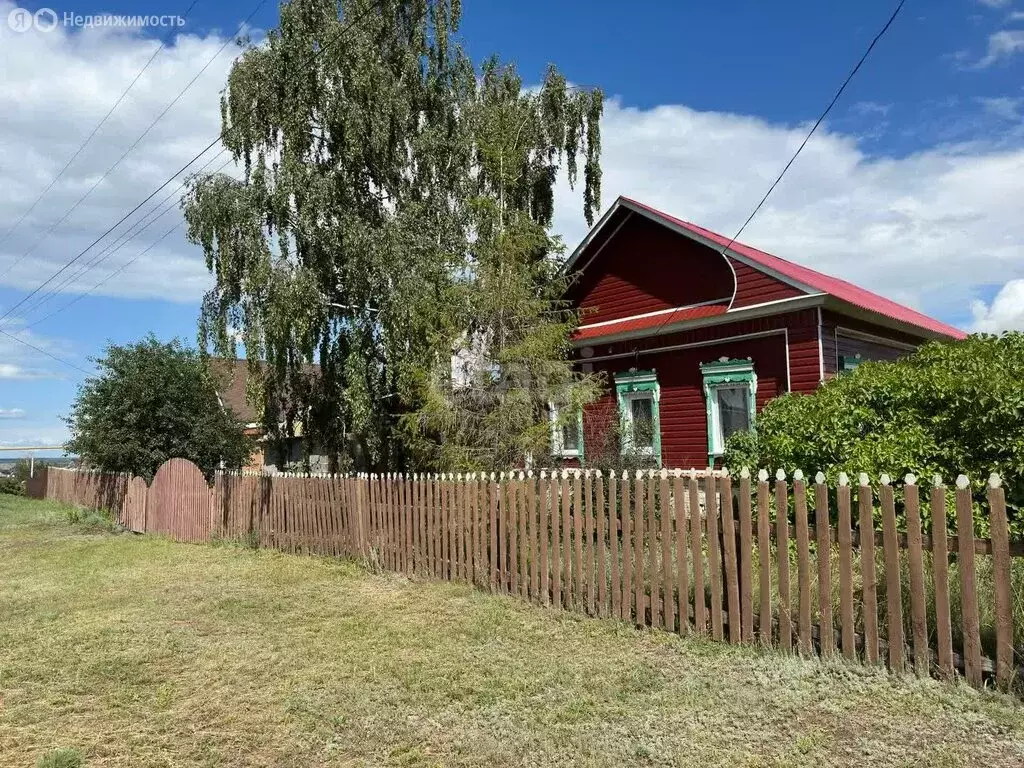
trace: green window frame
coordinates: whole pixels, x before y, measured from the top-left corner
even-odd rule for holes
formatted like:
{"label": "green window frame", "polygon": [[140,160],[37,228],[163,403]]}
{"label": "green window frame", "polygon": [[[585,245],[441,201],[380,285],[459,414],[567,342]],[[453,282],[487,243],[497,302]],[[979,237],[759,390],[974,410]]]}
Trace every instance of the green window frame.
{"label": "green window frame", "polygon": [[[661,450],[660,417],[659,409],[660,401],[660,386],[657,380],[656,371],[631,371],[615,374],[616,394],[619,412],[622,439],[620,445],[621,453],[625,455],[635,450],[642,456],[653,459],[659,467],[662,461]],[[635,400],[650,400],[652,441],[650,446],[643,446],[638,449],[634,447],[633,416],[633,404]]]}
{"label": "green window frame", "polygon": [[551,424],[551,442],[553,455],[565,458],[575,458],[581,462],[585,459],[583,421],[583,412],[581,408],[577,408],[575,412],[577,431],[575,444],[571,446],[565,446],[563,428],[566,424],[561,420],[559,408],[549,402],[549,409]]}
{"label": "green window frame", "polygon": [[725,357],[700,365],[706,404],[708,460],[710,467],[724,452],[724,438],[719,395],[722,390],[746,390],[746,399],[748,423],[751,431],[755,430],[757,379],[752,359],[732,359]]}

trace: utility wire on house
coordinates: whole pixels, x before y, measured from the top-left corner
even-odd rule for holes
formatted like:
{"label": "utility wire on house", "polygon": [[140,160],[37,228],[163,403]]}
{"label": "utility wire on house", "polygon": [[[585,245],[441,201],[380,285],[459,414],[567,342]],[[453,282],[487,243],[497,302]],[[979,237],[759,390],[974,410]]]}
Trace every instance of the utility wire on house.
{"label": "utility wire on house", "polygon": [[[71,215],[134,150],[202,75],[209,67],[236,38],[232,37],[227,40],[205,63],[199,71],[120,156],[65,213],[45,230],[29,249],[18,256],[7,270],[5,276],[10,275],[14,268],[35,251],[47,237]],[[268,0],[260,0],[239,26],[239,34]],[[6,317],[19,303],[2,317]]]}
{"label": "utility wire on house", "polygon": [[[790,168],[821,124],[830,112],[882,37],[886,34],[904,6],[906,0],[900,0],[885,24],[874,37],[856,64],[846,77],[825,109],[814,124],[797,149],[737,232],[721,250],[720,254],[724,257],[727,252],[738,239],[749,224],[754,218]],[[665,319],[655,330],[653,335],[657,336],[674,318],[676,311],[668,313]]]}
{"label": "utility wire on house", "polygon": [[[183,166],[169,177],[146,197],[117,221],[84,249],[74,256],[39,286],[1,315],[0,321],[4,320],[77,261],[85,254],[155,197],[177,177],[222,140],[219,133],[215,138]],[[385,0],[379,0],[342,27],[335,38],[318,48],[308,60],[298,68],[302,69],[313,63],[337,43],[358,22],[380,8]]]}
{"label": "utility wire on house", "polygon": [[[0,247],[8,238],[34,210],[89,144],[97,133],[117,109],[160,53],[167,45],[174,34],[173,29],[159,44],[157,48],[110,108],[46,187],[36,198],[27,210],[8,228],[0,239]],[[199,1],[194,0],[180,16],[186,19]],[[18,258],[11,267],[18,263]]]}

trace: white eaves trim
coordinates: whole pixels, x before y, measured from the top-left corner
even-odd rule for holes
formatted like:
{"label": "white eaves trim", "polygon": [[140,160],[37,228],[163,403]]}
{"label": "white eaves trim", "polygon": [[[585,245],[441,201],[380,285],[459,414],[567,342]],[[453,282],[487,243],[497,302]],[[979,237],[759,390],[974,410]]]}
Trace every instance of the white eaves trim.
{"label": "white eaves trim", "polygon": [[645,318],[671,314],[677,312],[722,303],[729,301],[729,296],[719,298],[673,308],[658,310],[620,318],[581,325],[578,330],[590,329],[607,326],[613,324]]}
{"label": "white eaves trim", "polygon": [[[725,324],[822,306],[829,295],[822,293],[816,295],[795,297],[758,304],[699,319],[683,320],[654,329],[640,329],[604,336],[574,341],[573,346],[577,348],[633,339],[670,334],[678,331]],[[623,322],[637,318],[629,316],[613,322]]]}

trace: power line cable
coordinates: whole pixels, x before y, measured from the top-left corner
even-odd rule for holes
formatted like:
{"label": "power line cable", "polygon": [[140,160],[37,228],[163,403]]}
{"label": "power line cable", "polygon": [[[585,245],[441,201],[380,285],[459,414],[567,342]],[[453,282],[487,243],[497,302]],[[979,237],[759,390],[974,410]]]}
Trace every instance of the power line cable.
{"label": "power line cable", "polygon": [[[222,46],[210,57],[199,71],[158,115],[143,132],[128,148],[59,219],[47,228],[44,232],[32,245],[29,249],[17,257],[7,270],[5,276],[10,274],[16,266],[35,251],[41,243],[77,209],[142,141],[205,72],[209,67],[236,38],[232,37],[226,40]],[[259,0],[256,6],[239,26],[240,32],[268,0]]]}
{"label": "power line cable", "polygon": [[[876,45],[886,33],[897,17],[907,0],[900,0],[885,24],[875,36],[863,54],[843,82],[829,103],[770,187],[736,233],[722,249],[720,253],[723,257],[741,235],[744,230],[754,218],[803,150],[813,135],[835,105],[853,78],[860,69]],[[674,310],[667,315],[665,320],[655,329],[653,335],[658,335],[671,321],[678,310]]]}
{"label": "power line cable", "polygon": [[[8,238],[35,209],[92,140],[100,129],[118,108],[127,95],[137,83],[163,49],[167,46],[173,36],[173,31],[162,40],[157,48],[103,117],[95,126],[85,139],[56,175],[36,198],[27,210],[9,227],[0,239],[0,247]],[[200,0],[193,0],[190,6],[181,14],[181,18],[186,18]]]}
{"label": "power line cable", "polygon": [[[168,230],[155,241],[142,251],[84,292],[75,297],[49,314],[25,326],[27,328],[32,328],[45,322],[61,312],[67,309],[96,290],[132,265],[175,231],[185,224],[183,220]],[[213,173],[219,173],[233,160],[230,158]],[[155,223],[158,219],[154,219],[151,224]]]}
{"label": "power line cable", "polygon": [[86,375],[90,375],[93,373],[46,350],[32,344],[12,334],[5,330],[0,329],[0,334],[5,336],[44,355],[49,357]]}
{"label": "power line cable", "polygon": [[[168,178],[152,192],[83,250],[73,257],[38,287],[0,316],[0,320],[7,318],[13,312],[77,261],[94,246],[102,240],[147,203],[204,154],[222,140],[220,133],[194,157]],[[317,49],[309,60],[300,67],[304,67],[312,63],[320,56],[324,55],[349,30],[356,24],[375,10],[379,10],[384,0],[379,0],[344,26],[335,38]]]}
{"label": "power line cable", "polygon": [[[183,189],[187,182],[183,181],[148,212],[113,242],[98,252],[90,262],[42,295],[31,305],[25,308],[22,314],[26,317],[37,310],[60,293],[67,287],[98,267],[136,238],[177,207],[176,201],[168,203]],[[208,160],[196,173],[201,173],[228,150],[223,149]],[[221,168],[227,166],[227,161]],[[37,324],[31,323],[27,327]]]}

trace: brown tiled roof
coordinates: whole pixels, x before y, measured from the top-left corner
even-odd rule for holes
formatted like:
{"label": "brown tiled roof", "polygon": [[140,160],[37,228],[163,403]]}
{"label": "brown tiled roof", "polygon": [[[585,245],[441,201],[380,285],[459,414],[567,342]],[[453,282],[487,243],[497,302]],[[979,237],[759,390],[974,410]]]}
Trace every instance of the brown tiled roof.
{"label": "brown tiled roof", "polygon": [[246,386],[248,375],[248,361],[244,359],[213,358],[210,362],[210,367],[215,379],[219,396],[223,405],[233,411],[244,424],[260,422],[260,416],[256,410],[248,401],[246,395]]}
{"label": "brown tiled roof", "polygon": [[[223,405],[232,410],[241,421],[246,424],[262,422],[262,414],[247,401],[246,386],[249,374],[249,361],[244,359],[211,358],[210,367],[216,383],[219,396]],[[319,365],[308,364],[304,367],[307,372],[319,374]],[[261,368],[264,363],[259,363]]]}

